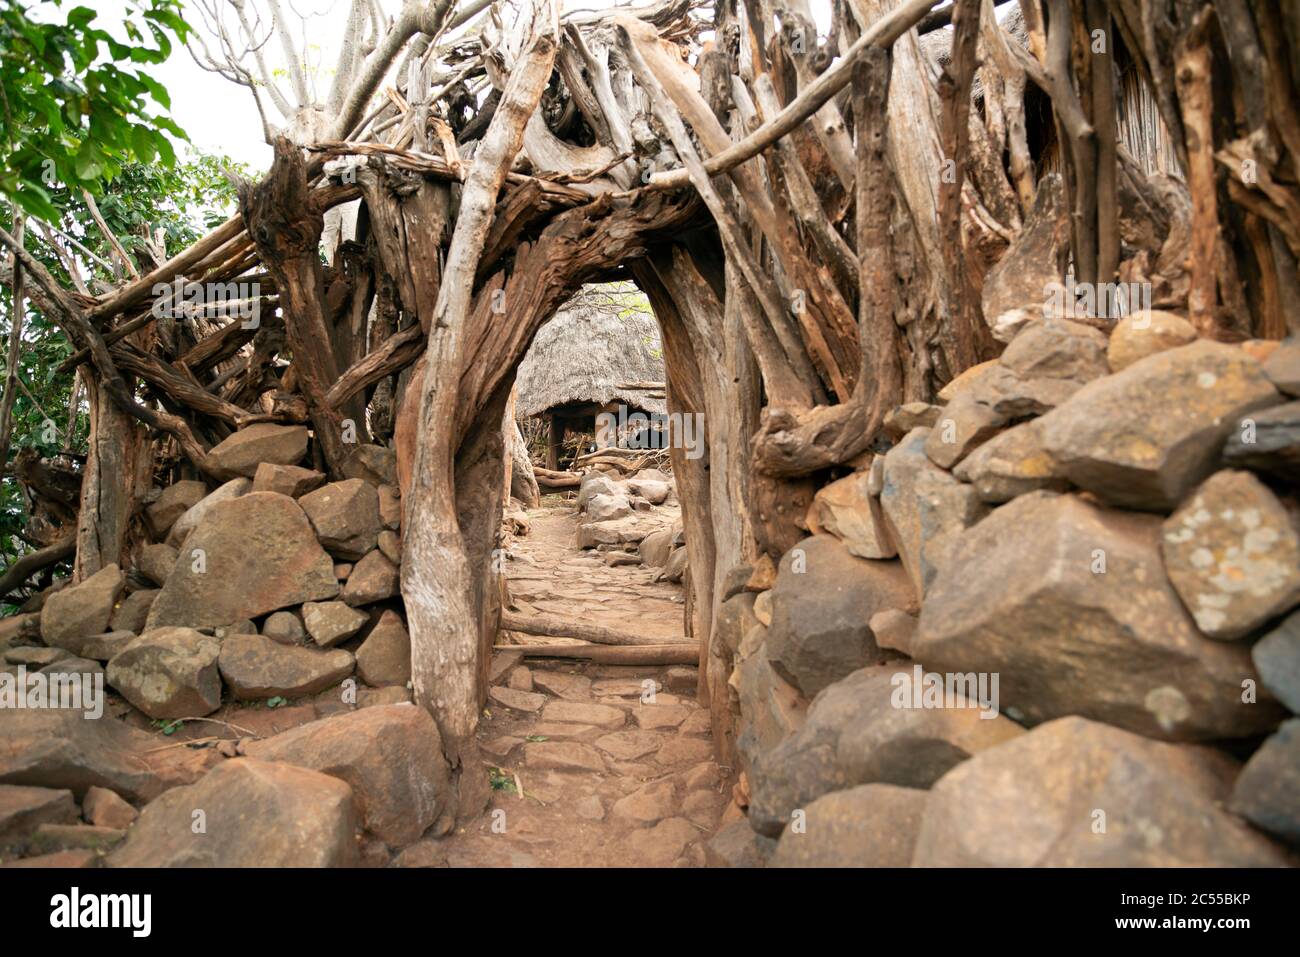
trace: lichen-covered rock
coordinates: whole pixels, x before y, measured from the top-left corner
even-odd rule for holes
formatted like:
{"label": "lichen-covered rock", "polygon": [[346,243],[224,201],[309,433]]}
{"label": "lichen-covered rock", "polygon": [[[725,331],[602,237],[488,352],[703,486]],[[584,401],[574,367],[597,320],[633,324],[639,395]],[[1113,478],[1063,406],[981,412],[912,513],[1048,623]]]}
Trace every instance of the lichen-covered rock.
{"label": "lichen-covered rock", "polygon": [[1215,469],[1225,441],[1244,416],[1280,402],[1280,396],[1264,376],[1258,362],[1236,347],[1205,340],[1152,355],[1113,375],[1089,383],[1058,408],[1044,416],[1041,426],[1044,448],[1071,482],[1110,503],[1137,509],[1165,511],[1173,508]]}
{"label": "lichen-covered rock", "polygon": [[1286,508],[1269,489],[1249,472],[1222,470],[1203,482],[1163,524],[1162,550],[1169,579],[1201,631],[1208,637],[1225,640],[1239,639],[1300,602],[1300,534]]}
{"label": "lichen-covered rock", "polygon": [[1033,724],[1073,713],[1155,737],[1191,741],[1250,736],[1273,728],[1281,711],[1266,695],[1257,703],[1243,701],[1244,682],[1258,680],[1246,648],[1205,639],[1198,631],[1166,578],[1159,552],[1159,517],[1101,508],[1076,497],[1037,491],[1004,505],[960,538],[944,571],[935,579],[922,608],[912,654],[929,670],[939,672],[998,671],[1004,712],[1013,708]]}
{"label": "lichen-covered rock", "polygon": [[149,610],[148,628],[175,625],[192,627],[224,625],[308,601],[334,598],[340,590],[329,555],[321,548],[304,513],[295,501],[278,493],[250,493],[214,506],[187,538],[176,566]]}
{"label": "lichen-covered rock", "polygon": [[929,792],[912,865],[948,867],[1074,866],[1133,867],[1222,867],[1283,866],[1287,861],[1279,848],[1222,809],[1238,767],[1232,759],[1214,749],[1161,743],[1078,716],[1053,721],[998,747],[990,749],[949,771]]}
{"label": "lichen-covered rock", "polygon": [[220,707],[222,687],[217,665],[220,642],[193,629],[181,627],[164,627],[145,632],[129,644],[108,662],[107,682],[150,718],[167,719],[206,715]]}
{"label": "lichen-covered rock", "polygon": [[971,484],[981,501],[992,504],[1004,503],[1020,495],[1039,490],[1066,491],[1068,483],[1042,445],[1040,419],[1030,419],[995,436],[975,450],[954,468],[953,473],[960,480]]}

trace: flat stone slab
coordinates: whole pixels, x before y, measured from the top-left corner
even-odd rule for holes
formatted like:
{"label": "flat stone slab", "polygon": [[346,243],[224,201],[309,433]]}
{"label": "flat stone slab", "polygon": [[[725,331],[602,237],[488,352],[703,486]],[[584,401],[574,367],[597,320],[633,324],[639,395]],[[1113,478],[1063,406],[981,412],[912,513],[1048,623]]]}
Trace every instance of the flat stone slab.
{"label": "flat stone slab", "polygon": [[592,680],[584,676],[551,671],[535,670],[532,675],[534,687],[563,699],[581,701],[589,699],[592,692]]}
{"label": "flat stone slab", "polygon": [[653,732],[641,730],[625,730],[605,735],[595,741],[595,746],[620,761],[634,761],[658,750],[662,742],[661,736]]}
{"label": "flat stone slab", "polygon": [[595,772],[600,773],[605,772],[605,763],[599,752],[590,745],[569,741],[548,742],[528,743],[525,748],[525,762],[530,768],[544,770]]}
{"label": "flat stone slab", "polygon": [[711,741],[698,738],[675,737],[668,740],[661,746],[656,754],[655,759],[661,764],[672,767],[697,763],[710,759],[713,753]]}
{"label": "flat stone slab", "polygon": [[513,710],[528,713],[537,713],[548,700],[545,695],[499,686],[490,688],[489,698],[496,703]]}
{"label": "flat stone slab", "polygon": [[626,722],[626,715],[621,709],[605,705],[552,700],[547,703],[543,712],[543,718],[549,721],[584,724],[589,724],[612,731],[622,728]]}
{"label": "flat stone slab", "polygon": [[640,728],[647,730],[656,730],[676,728],[684,722],[689,715],[689,709],[683,706],[674,704],[656,704],[652,705],[643,705],[633,710],[632,715],[635,722]]}

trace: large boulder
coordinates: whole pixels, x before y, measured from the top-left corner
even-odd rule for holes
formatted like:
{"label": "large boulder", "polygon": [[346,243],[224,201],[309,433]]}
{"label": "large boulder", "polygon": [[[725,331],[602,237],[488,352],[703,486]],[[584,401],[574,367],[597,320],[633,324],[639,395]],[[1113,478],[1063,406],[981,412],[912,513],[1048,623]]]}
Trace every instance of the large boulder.
{"label": "large boulder", "polygon": [[319,487],[327,477],[322,472],[293,465],[282,465],[264,461],[257,468],[253,478],[252,492],[270,491],[296,498]]}
{"label": "large boulder", "polygon": [[378,492],[375,486],[361,479],[350,479],[333,483],[302,496],[298,501],[314,528],[322,546],[335,556],[350,560],[360,559],[375,548],[382,525],[379,510]]}
{"label": "large boulder", "polygon": [[[751,773],[750,823],[758,831],[775,837],[791,822],[793,813],[825,794],[862,784],[879,783],[927,789],[953,766],[982,751],[1024,734],[1023,728],[996,713],[996,702],[980,702],[974,693],[969,698],[956,690],[938,701],[939,706],[917,706],[913,698],[913,667],[877,666],[861,670],[825,690],[814,700],[801,729],[759,759]],[[970,675],[977,690],[978,676]]]}
{"label": "large boulder", "polygon": [[145,517],[150,533],[156,541],[162,541],[178,518],[208,495],[205,482],[194,480],[183,480],[174,483],[161,491],[157,499],[145,509]]}
{"label": "large boulder", "polygon": [[1242,737],[1270,730],[1281,715],[1274,701],[1243,702],[1245,682],[1258,679],[1246,648],[1206,640],[1197,630],[1166,578],[1158,549],[1161,522],[1158,517],[1101,508],[1076,497],[1038,491],[1004,505],[959,539],[946,569],[936,579],[922,608],[912,654],[935,672],[998,671],[1004,711],[1011,707],[1033,724],[1074,713],[1158,738],[1189,740]]}
{"label": "large boulder", "polygon": [[175,547],[162,543],[144,545],[136,557],[136,570],[149,581],[160,586],[165,583],[177,563],[178,551]]}
{"label": "large boulder", "polygon": [[1300,714],[1300,611],[1295,611],[1280,624],[1251,647],[1252,658],[1264,686],[1292,713]]}
{"label": "large boulder", "polygon": [[305,768],[241,757],[221,764],[195,784],[171,790],[144,808],[124,843],[106,859],[110,867],[302,867],[354,866],[359,862],[355,834],[357,823],[350,786],[337,778]]}
{"label": "large boulder", "polygon": [[144,631],[149,611],[153,602],[159,593],[157,589],[140,589],[127,595],[118,603],[110,618],[109,631],[130,631],[138,634]]}
{"label": "large boulder", "polygon": [[165,770],[150,759],[157,747],[157,738],[109,718],[88,720],[81,711],[66,709],[24,709],[0,708],[0,783],[69,789],[80,799],[91,786],[107,787],[133,801],[150,799],[163,791],[170,779]]}
{"label": "large boulder", "polygon": [[934,464],[924,452],[930,430],[919,428],[912,431],[884,457],[881,507],[893,541],[918,596],[923,595],[946,559],[948,550],[960,533],[983,518],[989,510],[973,489]]}
{"label": "large boulder", "polygon": [[314,694],[336,685],[354,671],[354,660],[352,654],[343,649],[321,650],[283,645],[263,636],[237,634],[226,637],[222,643],[218,663],[221,676],[235,697],[242,700],[255,700],[281,696],[291,698]]}
{"label": "large boulder", "polygon": [[586,508],[588,502],[592,496],[601,494],[608,495],[614,495],[620,492],[620,487],[608,475],[596,470],[589,470],[582,475],[575,505],[581,510]]}
{"label": "large boulder", "polygon": [[1138,509],[1164,511],[1174,508],[1186,494],[1214,470],[1228,435],[1239,427],[1243,417],[1282,400],[1260,369],[1259,363],[1240,348],[1205,340],[1152,355],[1113,375],[1091,382],[1042,420],[1043,446],[1071,482],[1110,503]]}
{"label": "large boulder", "polygon": [[586,502],[586,511],[591,521],[596,522],[609,521],[630,515],[632,510],[629,500],[624,494],[592,494]]}
{"label": "large boulder", "polygon": [[768,867],[884,867],[897,868],[910,866],[927,796],[924,791],[884,784],[868,784],[824,795],[808,805],[799,828],[787,828],[779,839],[775,852],[768,863]]}
{"label": "large boulder", "polygon": [[1169,579],[1201,631],[1208,637],[1225,640],[1240,638],[1300,603],[1300,533],[1287,509],[1268,488],[1249,472],[1223,470],[1208,478],[1163,524],[1162,550]]}
{"label": "large boulder", "polygon": [[[177,519],[169,531],[165,544],[178,549],[193,530],[212,509],[221,504],[247,494],[252,489],[252,483],[249,479],[241,477],[228,481],[206,496],[190,508]],[[158,584],[162,584],[162,580],[154,579]]]}
{"label": "large boulder", "polygon": [[868,559],[887,559],[897,556],[897,549],[889,535],[878,501],[870,492],[870,472],[859,471],[823,486],[815,495],[808,516],[810,530],[815,534],[825,531],[843,542],[852,556]]}
{"label": "large boulder", "polygon": [[248,756],[312,769],[346,781],[350,788],[364,827],[392,846],[403,846],[418,840],[437,819],[447,800],[449,772],[436,724],[426,710],[408,703],[370,707],[313,722],[245,746]]}
{"label": "large boulder", "polygon": [[181,627],[163,627],[142,634],[111,659],[107,668],[107,682],[148,716],[155,719],[167,719],[206,715],[220,707],[222,687],[217,665],[220,642],[193,629]]}
{"label": "large boulder", "polygon": [[742,639],[729,682],[738,699],[740,715],[737,728],[736,748],[741,769],[749,773],[760,757],[770,751],[802,726],[808,712],[808,700],[772,668],[765,651],[767,628],[755,620]]}
{"label": "large boulder", "polygon": [[1300,847],[1300,717],[1286,721],[1252,756],[1236,779],[1232,791],[1231,810],[1263,830],[1295,846]]}
{"label": "large boulder", "polygon": [[1076,716],[1050,722],[954,768],[930,790],[913,860],[914,866],[955,867],[1063,866],[1164,867],[1282,866],[1286,857],[1276,846],[1222,809],[1238,765],[1230,757],[1209,748],[1165,744]]}
{"label": "large boulder", "polygon": [[258,423],[239,429],[208,452],[210,463],[214,468],[252,478],[261,464],[267,462],[280,465],[294,465],[301,460],[307,449],[308,431],[305,426]]}
{"label": "large boulder", "polygon": [[293,499],[274,493],[251,493],[213,506],[186,540],[175,567],[152,606],[146,626],[151,629],[166,625],[219,626],[260,616],[287,606],[336,597],[339,587],[330,557],[319,545],[303,511]]}
{"label": "large boulder", "polygon": [[61,589],[48,596],[41,610],[40,627],[42,640],[48,645],[60,647],[66,642],[77,642],[86,637],[106,632],[114,609],[125,583],[125,574],[117,564],[109,564],[79,583]]}
{"label": "large boulder", "polygon": [[829,685],[862,667],[884,659],[868,623],[875,613],[888,608],[909,609],[916,607],[911,585],[901,565],[895,562],[876,562],[853,557],[844,543],[829,535],[816,535],[800,542],[782,557],[772,593],[772,615],[764,646],[772,668],[809,698]]}

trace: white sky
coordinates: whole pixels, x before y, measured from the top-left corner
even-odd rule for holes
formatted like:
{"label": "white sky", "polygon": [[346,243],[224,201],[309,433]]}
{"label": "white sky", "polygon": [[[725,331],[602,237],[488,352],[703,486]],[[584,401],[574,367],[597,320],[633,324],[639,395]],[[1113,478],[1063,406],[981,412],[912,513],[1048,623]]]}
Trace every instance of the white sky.
{"label": "white sky", "polygon": [[[187,51],[176,47],[168,61],[153,69],[152,75],[168,90],[172,101],[171,114],[196,147],[248,164],[255,171],[265,170],[271,161],[271,149],[264,141],[262,127],[249,90],[199,67]],[[329,71],[335,61],[351,0],[281,0],[286,17],[297,26],[299,16],[305,17],[306,58],[320,70],[317,80],[321,100],[326,96],[332,77]],[[95,25],[121,37],[120,27],[126,8],[126,0],[99,0],[94,5],[98,14]],[[272,71],[285,64],[279,40],[275,38],[261,49]],[[810,0],[819,29],[824,33],[830,25],[830,0]],[[185,0],[185,19],[216,49],[207,36],[195,0]],[[562,9],[593,9],[605,5],[598,0],[563,0]],[[282,122],[278,112],[263,93],[263,104],[273,125]],[[390,14],[400,8],[399,0],[380,0]],[[248,7],[261,9],[269,23],[264,2],[250,0]],[[294,36],[298,48],[303,50],[303,38],[301,34]],[[634,6],[648,5],[645,0],[633,0]]]}

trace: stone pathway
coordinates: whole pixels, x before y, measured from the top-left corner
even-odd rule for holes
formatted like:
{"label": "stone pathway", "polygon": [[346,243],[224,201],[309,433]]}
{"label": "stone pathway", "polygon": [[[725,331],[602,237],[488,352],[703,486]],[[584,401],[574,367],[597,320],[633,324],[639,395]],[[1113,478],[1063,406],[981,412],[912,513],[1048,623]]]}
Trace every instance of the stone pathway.
{"label": "stone pathway", "polygon": [[[516,654],[498,654],[493,666],[494,682],[478,737],[495,787],[489,811],[478,821],[441,840],[418,843],[398,857],[398,866],[702,866],[702,841],[714,832],[730,799],[720,769],[714,764],[708,712],[696,702],[696,668],[597,665],[562,659],[520,661]],[[507,573],[516,607],[669,639],[682,635],[681,587],[652,581],[655,570],[635,565],[608,566],[595,552],[580,553],[572,542],[578,519],[566,505],[532,511],[530,535],[515,541]],[[676,519],[675,509],[657,509],[650,519],[666,525]]]}

